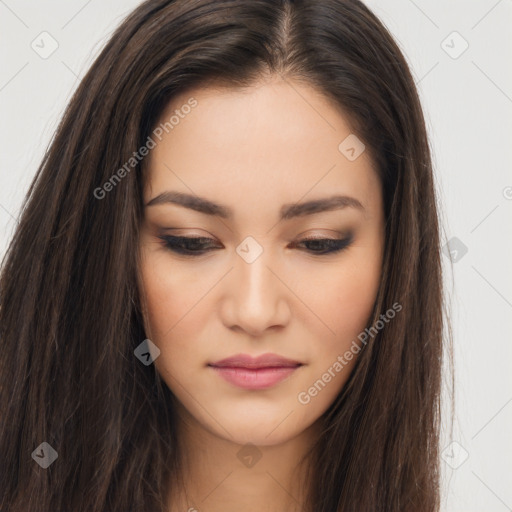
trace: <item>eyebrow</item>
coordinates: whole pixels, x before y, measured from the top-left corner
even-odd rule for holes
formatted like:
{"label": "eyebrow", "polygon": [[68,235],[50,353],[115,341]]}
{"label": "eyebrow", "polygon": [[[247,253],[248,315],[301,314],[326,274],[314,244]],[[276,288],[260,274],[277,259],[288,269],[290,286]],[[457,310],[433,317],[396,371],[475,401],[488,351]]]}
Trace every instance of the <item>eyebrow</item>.
{"label": "eyebrow", "polygon": [[[343,195],[335,195],[328,197],[300,203],[292,203],[284,204],[280,210],[280,220],[287,220],[296,217],[314,214],[320,212],[336,210],[351,207],[363,211],[365,210],[360,201],[352,197]],[[149,201],[145,206],[147,207],[162,204],[170,203],[194,210],[207,215],[217,216],[225,219],[229,219],[233,218],[234,214],[233,210],[227,206],[218,204],[207,199],[185,193],[166,191],[158,195]]]}

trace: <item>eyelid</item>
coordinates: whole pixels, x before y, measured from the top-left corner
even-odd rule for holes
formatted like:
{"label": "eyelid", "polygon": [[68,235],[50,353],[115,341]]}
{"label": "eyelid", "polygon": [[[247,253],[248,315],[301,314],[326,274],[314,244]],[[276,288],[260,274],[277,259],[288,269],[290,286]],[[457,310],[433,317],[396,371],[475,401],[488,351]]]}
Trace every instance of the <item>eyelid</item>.
{"label": "eyelid", "polygon": [[305,235],[300,235],[296,238],[300,241],[309,240],[323,240],[327,239],[338,240],[342,239],[347,238],[351,235],[349,234],[337,233],[334,235],[325,235],[321,234]]}
{"label": "eyelid", "polygon": [[316,236],[327,238],[331,237],[340,238],[349,236],[352,231],[351,229],[330,229],[317,227],[313,227],[308,230],[298,233],[295,238],[299,238],[313,236],[318,235]]}
{"label": "eyelid", "polygon": [[216,238],[212,234],[206,231],[202,232],[206,234],[202,234],[189,231],[189,229],[197,229],[195,228],[163,228],[162,235],[174,236],[178,237],[197,238]]}
{"label": "eyelid", "polygon": [[309,236],[299,237],[293,244],[300,244],[311,241],[323,241],[337,243],[341,244],[344,243],[346,247],[351,244],[354,240],[354,233],[345,233],[347,234],[339,235],[334,237],[326,236]]}
{"label": "eyelid", "polygon": [[[208,237],[165,235],[158,237],[163,240],[165,248],[174,253],[188,257],[199,257],[220,248],[215,243],[214,239]],[[341,237],[310,237],[300,237],[294,242],[292,242],[292,248],[303,246],[309,243],[313,243],[316,241],[322,242],[327,248],[321,251],[306,248],[304,252],[316,257],[321,257],[338,254],[349,248],[354,241],[354,235],[351,231],[347,236]],[[205,246],[201,249],[195,249],[179,248],[181,243],[197,243]]]}
{"label": "eyelid", "polygon": [[[327,235],[320,233],[316,233],[304,235],[305,234],[301,233],[292,239],[295,240],[302,241],[307,240],[324,240],[326,239],[339,240],[351,238],[352,234],[350,231],[342,232],[334,230],[326,230],[331,232],[333,235]],[[205,235],[187,232],[185,234],[175,233],[174,231],[171,233],[165,233],[161,236],[163,237],[167,236],[173,238],[183,238],[200,239],[206,241],[217,242],[216,238],[209,234]]]}

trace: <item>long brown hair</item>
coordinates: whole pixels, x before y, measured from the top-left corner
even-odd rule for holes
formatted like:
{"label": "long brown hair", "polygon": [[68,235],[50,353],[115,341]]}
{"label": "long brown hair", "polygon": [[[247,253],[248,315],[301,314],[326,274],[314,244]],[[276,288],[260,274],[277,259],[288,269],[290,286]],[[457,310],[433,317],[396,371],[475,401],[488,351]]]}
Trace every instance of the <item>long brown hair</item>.
{"label": "long brown hair", "polygon": [[[380,21],[359,0],[147,0],[131,13],[114,33],[75,92],[27,194],[16,231],[3,260],[0,279],[0,389],[1,433],[0,509],[15,512],[85,511],[89,512],[164,511],[169,481],[180,476],[180,454],[175,433],[176,415],[171,392],[160,380],[153,365],[145,366],[134,356],[134,349],[146,338],[141,317],[138,250],[139,226],[143,217],[142,196],[145,161],[137,162],[101,199],[97,193],[145,142],[170,99],[191,87],[219,81],[230,87],[248,87],[263,75],[272,74],[314,85],[344,110],[377,163],[385,204],[386,234],[382,279],[369,327],[375,324],[381,314],[397,302],[404,308],[362,349],[348,382],[325,414],[325,428],[314,449],[307,506],[318,512],[351,511],[438,511],[440,502],[438,457],[443,326],[444,322],[438,220],[430,151],[421,107],[410,70],[396,43]],[[57,451],[58,459],[45,470],[35,463],[30,454],[44,441]]]}

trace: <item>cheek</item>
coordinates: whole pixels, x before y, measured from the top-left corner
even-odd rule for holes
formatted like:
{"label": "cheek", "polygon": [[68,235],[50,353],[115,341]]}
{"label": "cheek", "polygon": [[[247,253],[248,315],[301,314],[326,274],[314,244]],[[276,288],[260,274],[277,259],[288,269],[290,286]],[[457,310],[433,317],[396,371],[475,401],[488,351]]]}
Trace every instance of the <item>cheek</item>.
{"label": "cheek", "polygon": [[[317,340],[311,366],[302,390],[306,392],[320,379],[325,383],[312,390],[310,406],[306,408],[309,415],[315,411],[319,413],[331,403],[343,387],[350,374],[363,347],[358,337],[364,330],[371,315],[380,283],[381,273],[381,251],[371,251],[368,246],[364,247],[356,247],[345,259],[341,258],[339,265],[320,267],[304,281],[302,295],[308,297],[308,306],[322,322],[316,320],[313,337]],[[313,333],[313,323],[309,328]],[[342,369],[340,370],[340,355]]]}
{"label": "cheek", "polygon": [[378,255],[372,256],[354,251],[347,260],[341,261],[339,265],[329,265],[324,268],[318,267],[314,272],[310,270],[306,278],[302,280],[300,292],[302,297],[307,297],[307,303],[312,312],[321,320],[319,324],[324,333],[324,338],[331,339],[334,344],[350,339],[364,329],[371,313],[380,283],[381,271],[380,259]]}
{"label": "cheek", "polygon": [[360,263],[352,269],[342,273],[338,278],[336,289],[332,291],[333,295],[331,303],[334,330],[345,338],[345,333],[351,337],[355,336],[365,327],[372,310],[377,293],[380,281],[380,268],[373,264],[367,265]]}
{"label": "cheek", "polygon": [[381,261],[377,253],[377,257],[370,257],[362,252],[358,255],[354,254],[343,263],[335,267],[331,266],[325,273],[318,271],[303,282],[304,290],[313,288],[312,283],[323,283],[320,287],[315,286],[315,293],[308,292],[308,305],[323,322],[316,322],[313,338],[317,340],[310,366],[301,383],[301,388],[296,400],[302,405],[298,410],[305,421],[320,416],[336,398],[349,377],[363,346],[358,337],[364,330],[371,314],[380,283],[381,271]]}
{"label": "cheek", "polygon": [[206,292],[211,285],[203,279],[199,280],[193,272],[183,270],[181,262],[174,262],[171,266],[169,257],[163,252],[158,252],[147,250],[143,255],[141,266],[141,274],[143,286],[143,292],[147,305],[146,316],[148,320],[151,334],[156,339],[162,339],[186,323],[180,320],[191,313],[195,305]]}
{"label": "cheek", "polygon": [[161,374],[170,373],[179,375],[181,369],[195,366],[201,358],[200,347],[190,341],[197,338],[199,326],[204,325],[206,319],[199,316],[205,311],[201,307],[200,300],[215,283],[202,279],[195,279],[193,273],[180,270],[180,263],[171,264],[165,254],[148,253],[145,257],[141,266],[141,274],[146,305],[145,318],[146,335],[161,349],[161,354],[154,363]]}

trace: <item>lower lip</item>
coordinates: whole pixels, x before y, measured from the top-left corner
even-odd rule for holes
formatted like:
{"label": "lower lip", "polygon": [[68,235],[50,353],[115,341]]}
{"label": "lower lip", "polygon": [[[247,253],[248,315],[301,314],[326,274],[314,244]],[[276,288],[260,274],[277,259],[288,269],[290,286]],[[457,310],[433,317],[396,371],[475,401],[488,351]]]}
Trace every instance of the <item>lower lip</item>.
{"label": "lower lip", "polygon": [[292,374],[300,366],[288,367],[278,367],[253,369],[229,367],[211,367],[223,378],[230,383],[242,388],[255,390],[268,388],[283,380]]}

